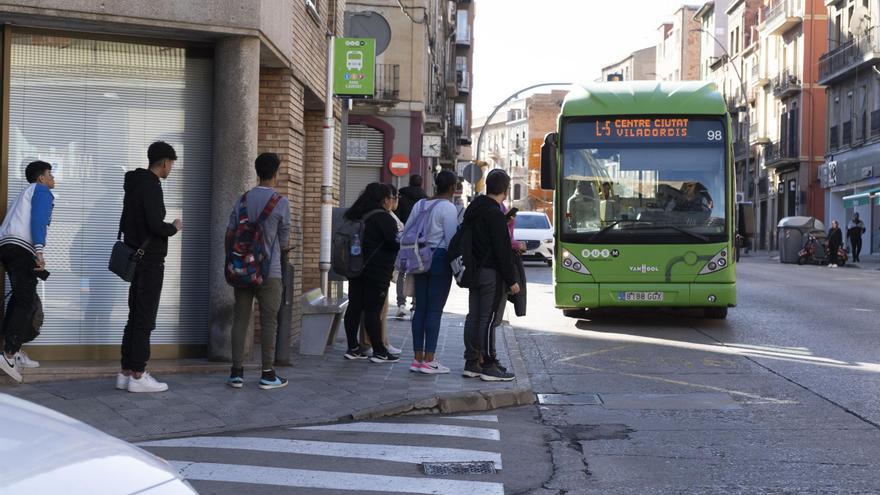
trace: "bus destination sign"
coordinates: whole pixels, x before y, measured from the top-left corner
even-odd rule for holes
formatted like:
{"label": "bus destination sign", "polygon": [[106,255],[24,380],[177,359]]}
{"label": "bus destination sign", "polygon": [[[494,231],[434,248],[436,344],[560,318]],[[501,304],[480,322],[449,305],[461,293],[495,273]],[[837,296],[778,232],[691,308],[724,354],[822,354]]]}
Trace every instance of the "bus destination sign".
{"label": "bus destination sign", "polygon": [[596,138],[610,137],[625,138],[686,138],[688,134],[688,128],[689,118],[673,118],[639,119],[620,118],[618,119],[605,119],[596,121],[594,130]]}
{"label": "bus destination sign", "polygon": [[725,139],[722,121],[718,119],[680,117],[676,118],[658,117],[621,117],[603,118],[580,120],[565,125],[563,132],[563,140],[566,145],[576,145],[629,144],[645,145],[658,144],[723,145]]}

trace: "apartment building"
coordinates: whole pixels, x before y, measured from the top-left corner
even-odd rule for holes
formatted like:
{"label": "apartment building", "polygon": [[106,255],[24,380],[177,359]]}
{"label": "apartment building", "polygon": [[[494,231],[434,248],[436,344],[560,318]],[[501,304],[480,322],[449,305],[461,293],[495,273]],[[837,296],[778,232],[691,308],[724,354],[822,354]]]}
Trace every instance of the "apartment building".
{"label": "apartment building", "polygon": [[693,18],[700,7],[684,5],[673,14],[671,21],[663,24],[658,28],[658,41],[656,49],[655,77],[652,79],[669,81],[686,80],[700,80],[700,23]]}
{"label": "apartment building", "polygon": [[[23,166],[33,158],[52,162],[57,180],[57,203],[45,253],[53,277],[38,287],[47,316],[40,336],[27,351],[38,359],[116,359],[127,316],[127,286],[105,268],[117,231],[123,196],[123,173],[147,165],[146,148],[153,140],[166,140],[176,148],[179,158],[172,175],[163,185],[169,218],[182,217],[185,230],[170,240],[162,303],[152,341],[153,358],[196,357],[229,358],[233,295],[222,274],[224,234],[230,209],[242,193],[257,183],[252,164],[259,151],[277,152],[283,159],[280,189],[289,197],[296,238],[291,258],[297,268],[292,297],[318,285],[318,240],[322,154],[321,137],[324,102],[331,96],[326,85],[327,33],[342,34],[344,1],[211,0],[167,2],[108,2],[97,0],[9,0],[0,5],[3,68],[0,150],[3,207],[24,188]],[[292,308],[295,332],[300,316]]]}
{"label": "apartment building", "polygon": [[[373,26],[388,27],[377,48],[377,71],[375,95],[371,98],[353,100],[348,114],[345,141],[345,162],[343,177],[343,206],[351,205],[367,184],[377,181],[407,185],[408,175],[396,178],[387,167],[393,155],[406,157],[410,164],[410,173],[429,177],[442,168],[454,168],[465,134],[469,113],[472,66],[471,58],[474,2],[451,2],[447,0],[422,0],[408,3],[404,6],[394,0],[372,0],[368,2],[347,1],[346,24],[349,33],[360,36],[356,31],[360,26],[370,26],[369,30],[384,30]],[[425,182],[429,191],[433,183],[430,179]]]}
{"label": "apartment building", "polygon": [[756,110],[757,121],[763,126],[757,133],[769,141],[760,150],[762,167],[758,181],[758,209],[760,213],[758,226],[761,233],[759,247],[772,249],[776,247],[775,225],[785,216],[806,215],[823,219],[825,215],[824,194],[819,182],[819,167],[825,162],[826,126],[826,97],[819,81],[819,56],[827,49],[828,29],[828,18],[824,0],[770,0],[761,5],[758,28],[760,49],[759,53],[758,80],[763,89],[759,94]]}
{"label": "apartment building", "polygon": [[694,15],[694,19],[699,23],[700,37],[700,79],[706,81],[713,81],[721,88],[724,78],[724,72],[725,64],[729,56],[727,38],[727,16],[726,12],[729,0],[706,1]]}
{"label": "apartment building", "polygon": [[819,61],[819,83],[826,86],[828,116],[826,126],[827,134],[826,163],[821,166],[819,175],[825,198],[825,219],[835,219],[845,226],[856,212],[866,224],[863,253],[880,254],[880,154],[880,56],[880,30],[877,26],[880,18],[880,0],[839,0],[827,2],[830,32],[825,50]]}
{"label": "apartment building", "polygon": [[600,81],[623,81],[654,80],[656,75],[656,47],[652,46],[635,51],[621,60],[602,68],[602,73]]}

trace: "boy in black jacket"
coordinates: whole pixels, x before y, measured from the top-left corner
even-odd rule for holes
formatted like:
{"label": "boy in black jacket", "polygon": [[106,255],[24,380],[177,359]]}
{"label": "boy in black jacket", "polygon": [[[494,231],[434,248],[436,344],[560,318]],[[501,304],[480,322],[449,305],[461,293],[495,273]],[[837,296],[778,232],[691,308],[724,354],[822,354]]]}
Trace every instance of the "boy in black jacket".
{"label": "boy in black jacket", "polygon": [[478,377],[485,381],[512,381],[515,376],[501,367],[491,352],[494,348],[495,336],[492,325],[498,307],[508,291],[515,296],[521,289],[516,282],[512,257],[511,242],[506,219],[500,207],[507,194],[511,179],[504,171],[497,169],[489,173],[486,180],[486,195],[477,197],[468,207],[464,215],[464,223],[473,224],[473,241],[474,259],[481,261],[477,287],[469,289],[469,309],[464,330],[465,350],[465,365],[463,377]]}

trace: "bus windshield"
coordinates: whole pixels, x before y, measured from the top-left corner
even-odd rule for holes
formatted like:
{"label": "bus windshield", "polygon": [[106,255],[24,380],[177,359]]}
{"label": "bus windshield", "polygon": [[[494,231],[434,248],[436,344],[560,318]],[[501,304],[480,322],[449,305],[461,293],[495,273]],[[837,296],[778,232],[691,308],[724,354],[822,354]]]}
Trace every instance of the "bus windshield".
{"label": "bus windshield", "polygon": [[604,118],[579,119],[565,123],[562,134],[562,183],[559,209],[562,239],[566,242],[643,244],[648,243],[696,243],[719,242],[726,240],[727,191],[725,162],[726,135],[722,119],[658,118]]}

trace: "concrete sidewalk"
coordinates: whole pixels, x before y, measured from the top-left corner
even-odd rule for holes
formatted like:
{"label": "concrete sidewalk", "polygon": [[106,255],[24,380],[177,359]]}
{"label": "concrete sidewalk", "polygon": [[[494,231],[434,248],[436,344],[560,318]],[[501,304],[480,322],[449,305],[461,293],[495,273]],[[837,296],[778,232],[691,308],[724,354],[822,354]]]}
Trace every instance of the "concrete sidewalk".
{"label": "concrete sidewalk", "polygon": [[158,378],[169,383],[170,391],[154,394],[135,394],[115,390],[113,377],[71,380],[17,385],[0,385],[0,391],[35,402],[83,421],[114,436],[133,441],[173,436],[377,417],[416,411],[462,412],[533,403],[534,396],[513,331],[508,326],[497,335],[498,358],[517,374],[516,380],[508,383],[490,383],[462,377],[463,333],[466,293],[454,287],[443,321],[437,354],[440,361],[453,369],[448,375],[426,375],[411,373],[408,368],[413,357],[409,322],[389,318],[389,340],[404,350],[400,362],[388,365],[342,359],[345,348],[343,331],[338,335],[336,344],[323,356],[300,356],[294,352],[292,367],[278,368],[278,373],[291,381],[285,389],[263,391],[257,388],[258,372],[253,366],[245,373],[246,387],[236,390],[225,385],[229,364],[207,363],[201,372],[164,375],[154,371]]}

